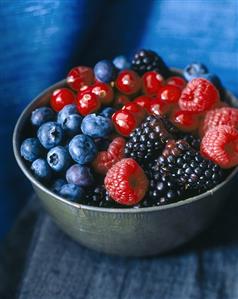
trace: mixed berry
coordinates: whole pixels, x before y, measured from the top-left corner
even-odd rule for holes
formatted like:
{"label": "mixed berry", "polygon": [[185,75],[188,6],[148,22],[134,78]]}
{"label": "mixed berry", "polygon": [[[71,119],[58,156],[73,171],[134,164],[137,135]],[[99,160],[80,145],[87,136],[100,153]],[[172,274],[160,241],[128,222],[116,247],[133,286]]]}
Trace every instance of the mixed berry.
{"label": "mixed berry", "polygon": [[66,87],[55,90],[50,97],[48,106],[38,108],[33,111],[30,118],[32,135],[21,143],[20,152],[35,177],[57,194],[66,199],[83,204],[102,207],[132,207],[136,208],[169,204],[206,192],[222,182],[232,168],[238,165],[238,110],[227,105],[224,91],[218,77],[208,71],[207,67],[199,63],[194,63],[187,66],[181,76],[170,70],[158,54],[149,50],[138,50],[130,63],[125,56],[118,56],[112,60],[101,60],[93,67],[79,66],[72,69],[66,77]]}

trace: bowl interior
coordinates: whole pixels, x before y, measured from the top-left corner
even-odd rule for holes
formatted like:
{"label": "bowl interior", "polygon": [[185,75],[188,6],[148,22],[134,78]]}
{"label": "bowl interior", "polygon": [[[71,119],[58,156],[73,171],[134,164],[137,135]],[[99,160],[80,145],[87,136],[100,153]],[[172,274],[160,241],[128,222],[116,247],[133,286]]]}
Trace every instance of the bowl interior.
{"label": "bowl interior", "polygon": [[[50,96],[53,90],[66,86],[66,82],[67,81],[63,80],[53,85],[44,91],[31,102],[25,109],[22,113],[18,120],[14,130],[13,139],[13,147],[15,156],[18,164],[23,172],[30,181],[31,183],[50,195],[51,196],[65,204],[81,209],[100,211],[110,213],[118,212],[127,213],[136,213],[156,211],[161,210],[168,209],[182,205],[186,205],[190,203],[198,200],[205,197],[210,194],[212,194],[224,186],[227,182],[231,180],[238,171],[238,167],[234,168],[224,181],[212,189],[206,192],[199,195],[182,200],[177,202],[162,206],[155,207],[137,208],[104,208],[85,205],[77,203],[71,202],[61,197],[54,193],[35,178],[32,174],[27,163],[23,159],[20,154],[20,145],[23,139],[27,137],[31,136],[31,132],[30,117],[32,111],[38,107],[48,105]],[[231,106],[237,105],[238,101],[230,92],[226,91],[224,96]],[[181,74],[177,71],[175,71],[176,76]]]}

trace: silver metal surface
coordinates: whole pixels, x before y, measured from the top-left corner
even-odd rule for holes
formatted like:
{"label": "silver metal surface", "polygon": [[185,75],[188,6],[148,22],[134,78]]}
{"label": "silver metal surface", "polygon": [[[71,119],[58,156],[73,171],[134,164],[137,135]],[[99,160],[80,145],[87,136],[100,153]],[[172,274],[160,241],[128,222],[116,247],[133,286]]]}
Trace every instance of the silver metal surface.
{"label": "silver metal surface", "polygon": [[[14,131],[13,140],[14,153],[19,166],[23,172],[30,181],[34,189],[45,208],[62,230],[74,239],[87,247],[110,254],[126,256],[146,256],[155,255],[169,251],[181,245],[195,237],[200,232],[207,228],[214,219],[225,202],[231,190],[238,168],[234,169],[232,173],[220,184],[213,189],[200,195],[170,205],[155,207],[135,209],[131,208],[127,209],[115,209],[92,207],[70,202],[59,196],[53,193],[38,181],[34,177],[20,155],[19,150],[21,142],[23,138],[23,132],[27,131],[26,127],[31,113],[36,107],[42,106],[48,103],[52,91],[57,88],[65,86],[65,81],[63,80],[45,90],[28,105],[19,118]],[[233,95],[227,92],[227,96],[231,103],[236,101]]]}

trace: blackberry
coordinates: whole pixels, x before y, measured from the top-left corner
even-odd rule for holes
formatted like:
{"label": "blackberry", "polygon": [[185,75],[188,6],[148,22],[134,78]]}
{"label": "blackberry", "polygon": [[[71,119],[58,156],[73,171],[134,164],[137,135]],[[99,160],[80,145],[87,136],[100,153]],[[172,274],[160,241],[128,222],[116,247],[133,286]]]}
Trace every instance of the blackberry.
{"label": "blackberry", "polygon": [[125,147],[125,154],[127,157],[131,157],[135,159],[139,163],[143,163],[151,160],[159,156],[162,152],[168,140],[173,139],[171,135],[166,129],[161,118],[157,116],[148,116],[142,124],[132,132],[128,141]]}
{"label": "blackberry", "polygon": [[181,139],[185,140],[188,144],[196,150],[199,151],[200,149],[200,143],[201,141],[199,137],[192,134],[186,133],[182,134],[181,135]]}
{"label": "blackberry", "polygon": [[168,204],[175,202],[180,200],[182,196],[184,191],[182,186],[176,182],[172,175],[165,173],[161,167],[160,169],[160,165],[156,164],[155,164],[151,171],[149,191],[148,194],[148,199],[145,199],[142,203],[143,206],[156,206]]}
{"label": "blackberry", "polygon": [[108,193],[103,185],[99,185],[92,188],[90,188],[90,189],[86,191],[86,194],[83,202],[82,203],[90,206],[103,207],[112,208],[121,206],[111,199]]}
{"label": "blackberry", "polygon": [[143,75],[145,72],[150,71],[155,71],[159,73],[164,77],[167,78],[169,75],[169,70],[167,66],[160,56],[156,53],[154,51],[141,49],[136,52],[131,62],[132,68],[135,71],[140,75]]}
{"label": "blackberry", "polygon": [[195,149],[198,150],[200,149],[200,141],[201,141],[199,137],[194,135],[190,133],[181,132],[177,127],[173,125],[171,121],[166,117],[162,117],[162,119],[166,129],[167,129],[169,133],[173,135],[176,140],[182,139],[184,140],[191,146]]}
{"label": "blackberry", "polygon": [[176,182],[181,186],[183,186],[185,190],[189,192],[188,195],[198,194],[206,191],[212,188],[222,181],[224,175],[224,171],[216,164],[209,160],[204,159],[199,153],[199,152],[194,149],[184,140],[179,140],[177,141],[173,140],[168,142],[164,150],[162,155],[156,160],[156,165],[164,170],[162,171],[173,177]]}

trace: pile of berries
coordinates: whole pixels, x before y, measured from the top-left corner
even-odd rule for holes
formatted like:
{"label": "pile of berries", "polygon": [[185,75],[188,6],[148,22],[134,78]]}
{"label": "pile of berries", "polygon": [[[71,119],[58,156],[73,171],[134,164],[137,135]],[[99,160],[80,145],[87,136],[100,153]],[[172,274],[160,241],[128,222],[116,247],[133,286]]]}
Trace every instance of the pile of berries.
{"label": "pile of berries", "polygon": [[83,204],[104,207],[141,207],[156,206],[173,203],[204,192],[213,188],[224,179],[232,168],[238,165],[238,109],[230,107],[226,102],[224,90],[218,77],[210,73],[204,65],[195,63],[186,67],[182,76],[175,75],[166,65],[159,55],[149,50],[139,50],[130,62],[123,56],[116,57],[113,61],[105,60],[99,61],[94,68],[79,66],[72,69],[67,76],[65,87],[56,90],[52,93],[48,106],[37,108],[31,114],[31,129],[27,128],[27,132],[33,132],[31,136],[22,142],[20,152],[28,164],[34,176],[54,192],[64,198]]}

